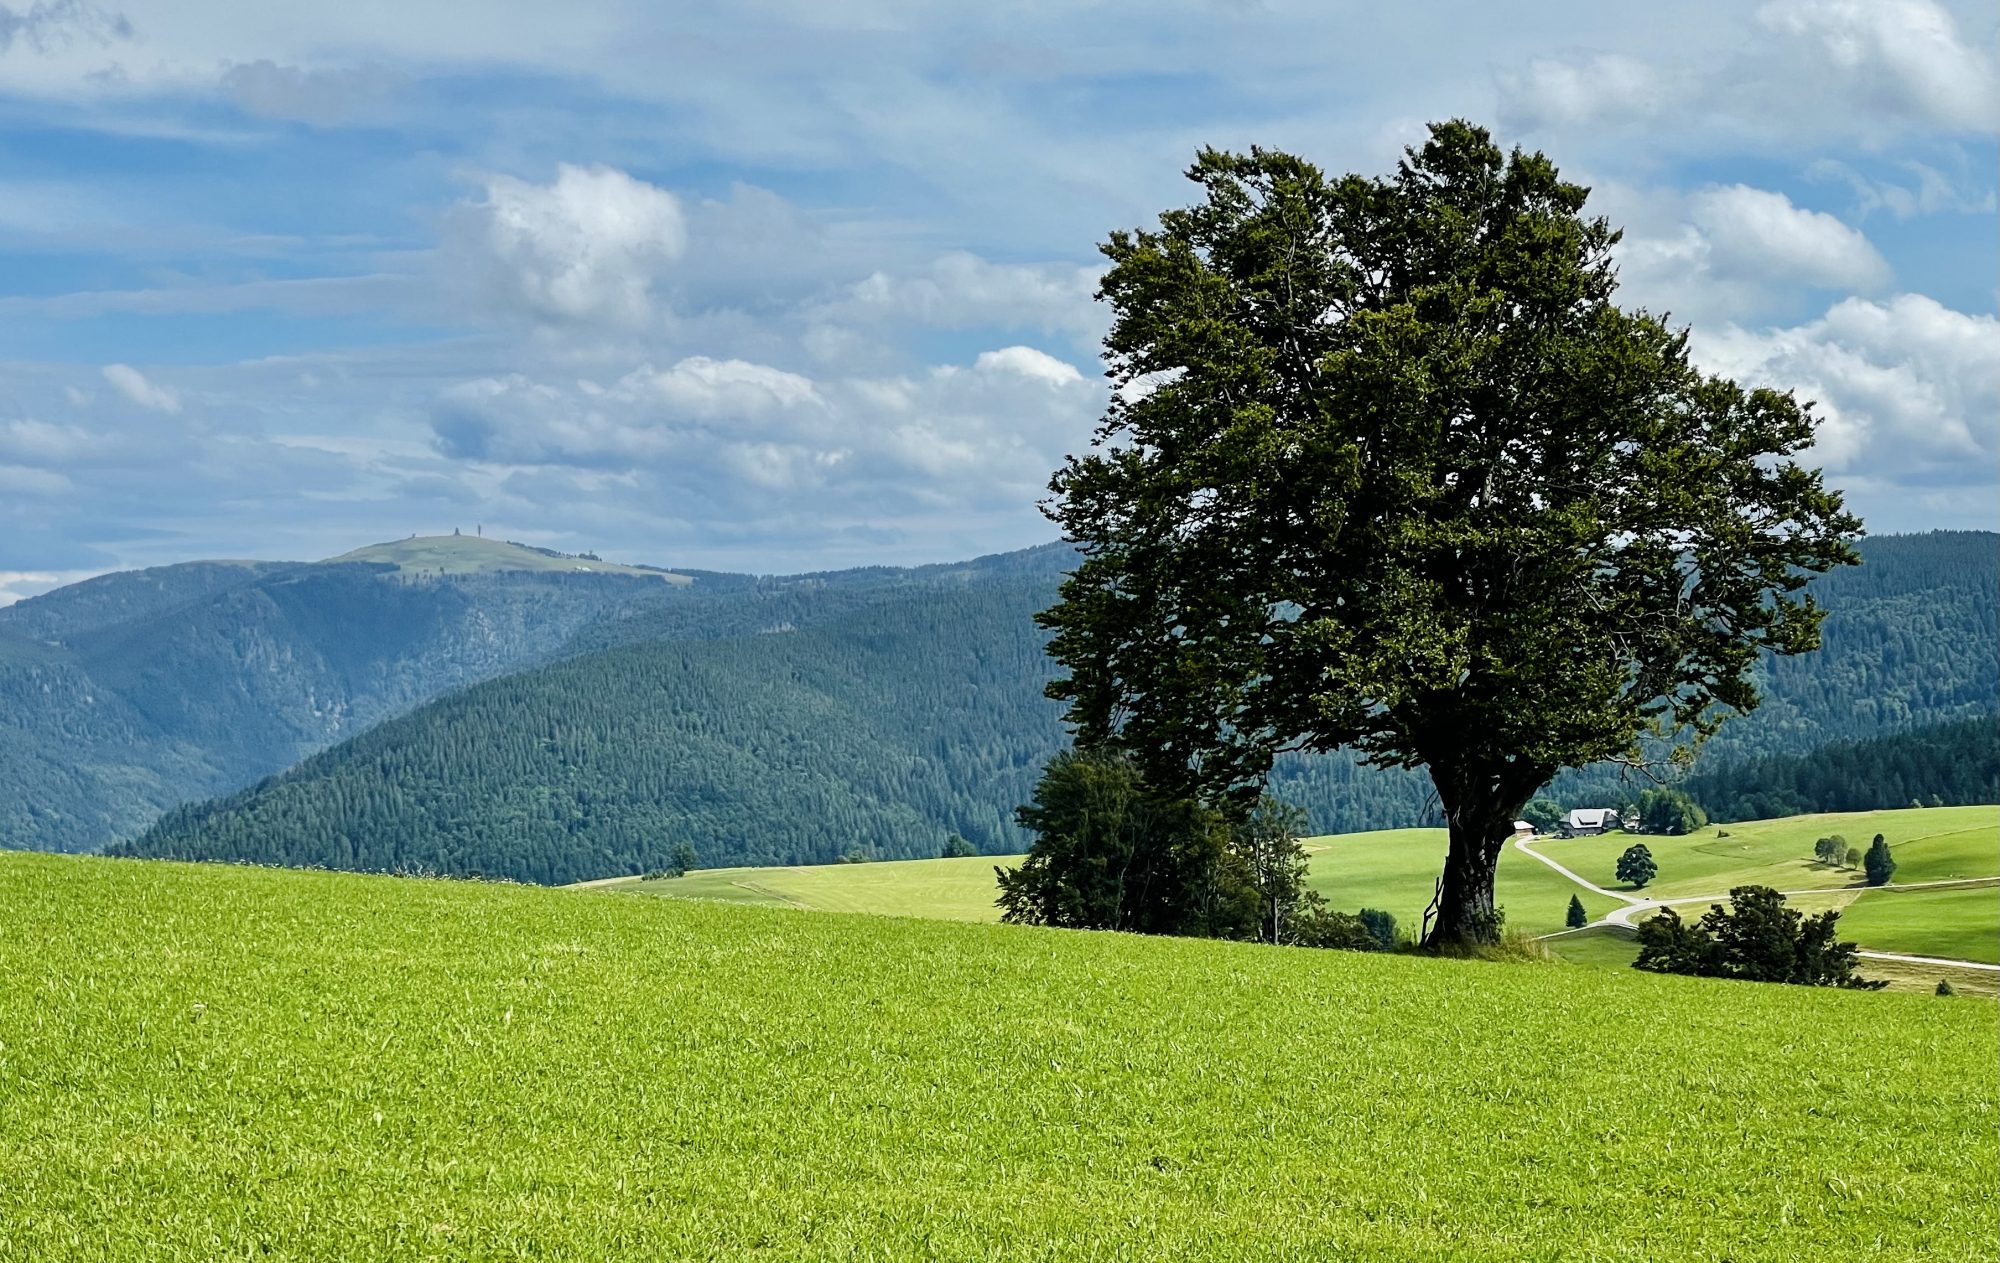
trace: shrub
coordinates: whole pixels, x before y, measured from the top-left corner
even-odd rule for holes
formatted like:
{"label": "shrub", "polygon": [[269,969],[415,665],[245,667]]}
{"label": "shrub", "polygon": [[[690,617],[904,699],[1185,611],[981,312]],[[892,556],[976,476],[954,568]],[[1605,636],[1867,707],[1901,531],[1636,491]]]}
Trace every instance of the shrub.
{"label": "shrub", "polygon": [[1357,914],[1360,920],[1374,938],[1380,950],[1391,951],[1397,947],[1399,941],[1397,921],[1393,914],[1381,909],[1364,908]]}
{"label": "shrub", "polygon": [[1640,950],[1633,967],[1650,971],[1807,985],[1879,990],[1887,982],[1866,980],[1856,976],[1857,945],[1839,942],[1835,936],[1839,912],[1831,910],[1808,918],[1786,905],[1784,894],[1763,885],[1732,888],[1730,906],[1713,905],[1700,921],[1690,926],[1669,907],[1639,926]]}
{"label": "shrub", "polygon": [[977,852],[970,842],[957,833],[952,833],[945,840],[940,851],[940,858],[948,859],[957,858],[966,858],[976,856]]}
{"label": "shrub", "polygon": [[1300,946],[1365,951],[1381,950],[1381,942],[1360,916],[1313,906],[1294,920],[1295,943]]}

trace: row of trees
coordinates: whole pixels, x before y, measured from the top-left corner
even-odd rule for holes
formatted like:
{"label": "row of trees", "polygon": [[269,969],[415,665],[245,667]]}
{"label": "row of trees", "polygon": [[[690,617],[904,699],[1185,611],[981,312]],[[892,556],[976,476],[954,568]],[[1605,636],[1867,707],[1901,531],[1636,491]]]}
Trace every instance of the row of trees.
{"label": "row of trees", "polygon": [[1849,844],[1843,835],[1835,834],[1817,839],[1814,846],[1815,859],[1830,866],[1863,869],[1868,886],[1886,885],[1893,877],[1897,864],[1884,834],[1877,833],[1865,853]]}

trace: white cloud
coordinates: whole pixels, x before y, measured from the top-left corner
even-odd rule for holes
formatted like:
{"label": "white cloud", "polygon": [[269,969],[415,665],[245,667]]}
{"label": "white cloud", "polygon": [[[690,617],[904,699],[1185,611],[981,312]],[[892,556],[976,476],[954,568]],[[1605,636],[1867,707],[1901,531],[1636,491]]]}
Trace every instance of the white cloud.
{"label": "white cloud", "polygon": [[974,369],[995,372],[1008,372],[1057,386],[1073,385],[1083,381],[1080,372],[1072,365],[1031,347],[1017,345],[980,353],[975,362]]}
{"label": "white cloud", "polygon": [[1759,10],[1759,20],[1772,29],[1800,39],[1826,73],[1839,79],[1873,108],[1920,122],[1969,131],[1985,131],[2000,123],[2000,84],[1992,57],[1962,41],[1950,12],[1932,0],[1781,0]]}
{"label": "white cloud", "polygon": [[1666,41],[1639,22],[1610,37],[1629,44],[1626,51],[1584,51],[1533,60],[1497,75],[1500,118],[1510,129],[1560,132],[1566,149],[1592,145],[1608,132],[1621,133],[1614,143],[1629,146],[1637,129],[1647,149],[1714,151],[1747,141],[1762,148],[1824,142],[1875,147],[1929,133],[1979,135],[2000,124],[2000,74],[1988,52],[1963,38],[1949,9],[1935,0],[1778,0],[1754,12],[1724,5],[1703,16],[1684,5],[1675,13],[1688,38]]}
{"label": "white cloud", "polygon": [[1883,210],[1899,221],[1938,213],[1965,214],[1991,214],[1996,208],[1996,189],[1976,176],[1948,174],[1927,163],[1905,159],[1895,165],[1910,178],[1907,182],[1870,177],[1851,164],[1827,157],[1809,164],[1806,174],[1811,180],[1843,182],[1854,192],[1856,213],[1864,218]]}
{"label": "white cloud", "polygon": [[622,379],[614,390],[627,398],[657,401],[678,415],[708,419],[731,416],[762,416],[781,410],[822,403],[810,378],[737,359],[717,360],[697,355],[683,360],[661,372],[647,365]]}
{"label": "white cloud", "polygon": [[1048,264],[999,264],[959,250],[940,257],[920,272],[900,274],[877,270],[813,312],[816,319],[857,324],[903,323],[946,328],[998,327],[1035,329],[1047,333],[1068,333],[1094,343],[1105,329],[1106,316],[1093,299],[1103,268]]}
{"label": "white cloud", "polygon": [[264,117],[294,120],[322,128],[382,117],[403,83],[402,77],[376,65],[313,68],[277,63],[267,58],[228,66],[219,78],[224,93],[242,109]]}
{"label": "white cloud", "polygon": [[1954,311],[1925,296],[1905,294],[1883,303],[1852,297],[1834,305],[1822,317],[1795,327],[1754,331],[1731,327],[1695,338],[1696,359],[1706,367],[1745,382],[1795,390],[1801,399],[1815,400],[1824,422],[1815,453],[1842,482],[1876,490],[1901,487],[1905,495],[1934,494],[1937,509],[1964,517],[1990,513],[1994,467],[2000,456],[2000,318]]}
{"label": "white cloud", "polygon": [[137,406],[150,410],[173,414],[181,412],[181,403],[175,391],[153,383],[137,370],[125,364],[115,363],[104,367],[101,371],[106,381],[125,398]]}
{"label": "white cloud", "polygon": [[1784,194],[1737,185],[1700,191],[1690,199],[1690,217],[1709,245],[1708,265],[1733,274],[1746,274],[1834,289],[1874,291],[1891,281],[1891,267],[1861,232],[1824,213],[1798,208]]}
{"label": "white cloud", "polygon": [[906,525],[910,512],[957,506],[1027,518],[1046,478],[1064,454],[1086,443],[1105,392],[1071,365],[1036,349],[1017,345],[979,354],[969,365],[941,365],[914,376],[809,378],[765,365],[691,357],[661,371],[644,365],[607,384],[544,382],[519,375],[470,381],[444,392],[430,416],[440,449],[449,456],[520,469],[557,467],[632,470],[644,479],[644,495],[734,516],[762,505],[772,489],[790,493],[784,509],[796,521],[828,527],[862,520],[892,530]]}
{"label": "white cloud", "polygon": [[1673,314],[1674,321],[1701,328],[1724,323],[1799,319],[1831,295],[1881,293],[1893,284],[1893,268],[1861,231],[1825,213],[1796,206],[1782,193],[1739,185],[1705,188],[1684,196],[1668,188],[1633,188],[1609,183],[1594,190],[1593,208],[1625,227],[1625,236],[1614,252],[1619,267],[1621,303]]}
{"label": "white cloud", "polygon": [[1501,71],[1498,84],[1502,117],[1510,126],[1527,129],[1553,125],[1591,124],[1595,126],[1651,117],[1670,105],[1678,94],[1663,72],[1638,58],[1616,53],[1600,53],[1575,61],[1538,57],[1521,71]]}
{"label": "white cloud", "polygon": [[675,195],[610,167],[561,165],[551,184],[534,184],[501,174],[487,178],[484,200],[462,206],[452,221],[446,252],[464,269],[484,299],[496,299],[541,320],[637,324],[651,312],[654,285],[686,248],[686,228],[680,204]]}

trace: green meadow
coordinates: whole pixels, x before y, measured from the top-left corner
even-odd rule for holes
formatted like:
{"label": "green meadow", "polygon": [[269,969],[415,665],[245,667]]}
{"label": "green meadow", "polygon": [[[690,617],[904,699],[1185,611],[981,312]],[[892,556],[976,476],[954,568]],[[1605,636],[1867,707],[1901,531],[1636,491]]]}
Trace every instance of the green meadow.
{"label": "green meadow", "polygon": [[2000,1007],[1974,1000],[1764,986],[1532,963],[1498,964],[848,915],[514,886],[4,853],[0,879],[0,1259],[1329,1259],[1967,1259],[1988,1257],[1999,1201]]}
{"label": "green meadow", "polygon": [[2000,808],[1991,805],[1846,813],[1826,813],[1714,826],[1680,837],[1631,836],[1621,833],[1535,843],[1538,850],[1606,889],[1623,889],[1615,876],[1616,859],[1631,842],[1644,842],[1657,860],[1659,873],[1643,894],[1657,899],[1725,893],[1735,885],[1760,884],[1786,891],[1835,888],[1862,882],[1861,871],[1822,864],[1813,857],[1813,844],[1819,837],[1838,834],[1864,852],[1876,832],[1885,835],[1897,860],[1896,883],[2000,876]]}
{"label": "green meadow", "polygon": [[[977,921],[997,921],[995,866],[1017,864],[1020,855],[795,867],[698,870],[678,878],[613,880],[588,885],[630,892],[833,911]],[[1307,882],[1340,911],[1379,906],[1397,916],[1399,923],[1415,931],[1429,901],[1447,842],[1442,828],[1368,832],[1306,840],[1311,864]],[[1594,918],[1616,907],[1616,901],[1582,891],[1546,866],[1511,850],[1501,861],[1497,896],[1508,910],[1510,926],[1540,933],[1561,929],[1570,894],[1581,893]]]}
{"label": "green meadow", "polygon": [[[2000,890],[1990,886],[1938,891],[1862,890],[1859,871],[1822,865],[1812,858],[1812,843],[1837,831],[1863,847],[1876,831],[1886,834],[1898,859],[1896,883],[2000,878],[2000,809],[1988,806],[1819,815],[1722,826],[1682,838],[1609,834],[1602,837],[1538,841],[1535,848],[1608,889],[1622,889],[1613,873],[1618,853],[1640,840],[1656,855],[1661,874],[1642,894],[1655,898],[1697,898],[1680,911],[1698,917],[1711,897],[1739,884],[1768,884],[1787,891],[1825,892],[1792,898],[1801,909],[1841,908],[1843,935],[1871,949],[2000,963]],[[699,870],[681,878],[592,883],[604,889],[821,910],[976,921],[996,921],[994,865],[1018,863],[1019,856],[800,867]],[[1411,933],[1418,930],[1441,866],[1447,838],[1442,829],[1409,829],[1308,838],[1309,883],[1340,911],[1385,908]],[[1510,846],[1501,858],[1495,894],[1511,929],[1537,936],[1561,932],[1570,896],[1578,894],[1593,921],[1619,906]],[[1628,935],[1592,934],[1551,939],[1550,950],[1579,963],[1628,966],[1635,951]],[[1935,976],[1908,985],[1934,986]]]}
{"label": "green meadow", "polygon": [[629,879],[590,885],[649,894],[827,911],[974,921],[997,921],[995,865],[1019,863],[1021,856],[940,859],[789,867],[760,867],[696,870],[681,877],[650,880]]}

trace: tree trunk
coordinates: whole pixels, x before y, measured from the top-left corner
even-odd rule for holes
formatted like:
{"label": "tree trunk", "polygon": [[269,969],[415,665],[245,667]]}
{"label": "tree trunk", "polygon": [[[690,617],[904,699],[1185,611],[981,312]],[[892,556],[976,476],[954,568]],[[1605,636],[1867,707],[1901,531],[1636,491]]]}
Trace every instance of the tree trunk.
{"label": "tree trunk", "polygon": [[1448,818],[1449,845],[1438,895],[1437,918],[1424,945],[1431,949],[1479,946],[1496,942],[1500,935],[1494,900],[1495,878],[1500,853],[1511,830],[1511,818],[1497,820],[1452,816]]}
{"label": "tree trunk", "polygon": [[1446,817],[1450,841],[1437,897],[1437,917],[1423,946],[1433,950],[1481,946],[1499,941],[1500,927],[1494,896],[1498,859],[1513,830],[1513,819],[1530,794],[1548,779],[1540,770],[1510,766],[1454,772],[1433,767],[1432,773]]}

